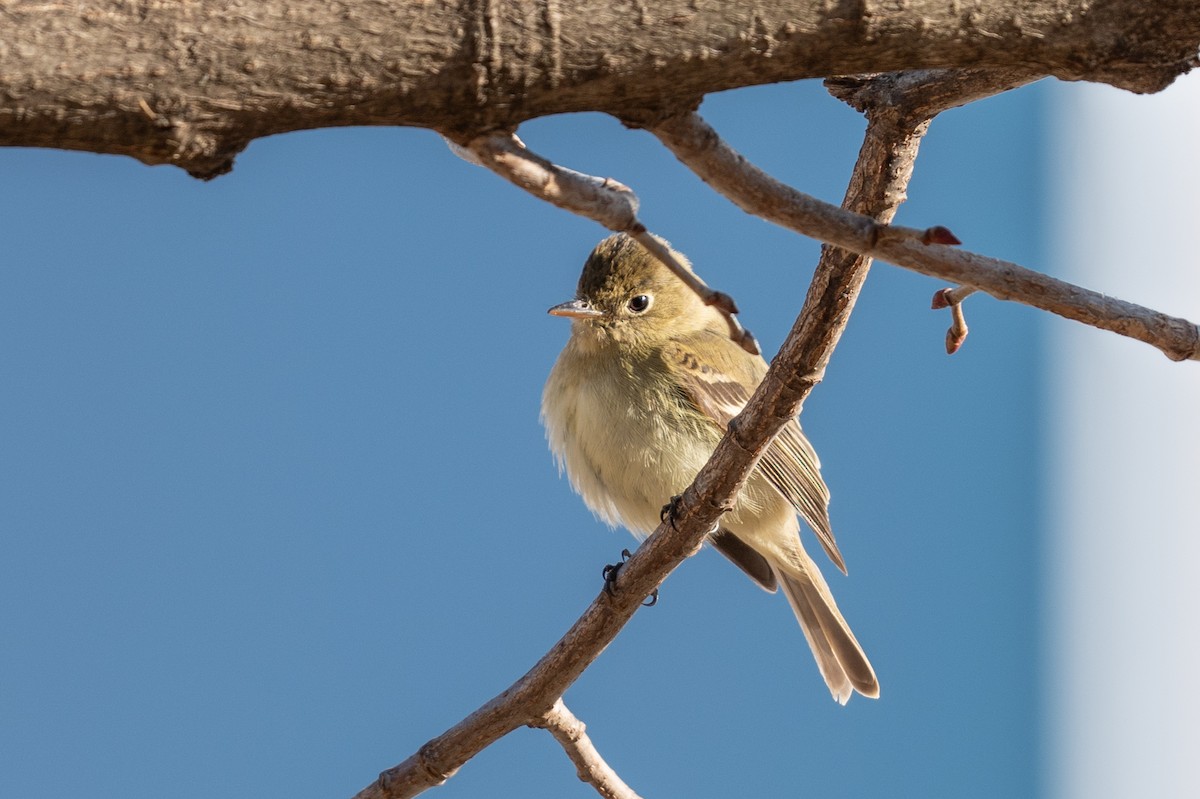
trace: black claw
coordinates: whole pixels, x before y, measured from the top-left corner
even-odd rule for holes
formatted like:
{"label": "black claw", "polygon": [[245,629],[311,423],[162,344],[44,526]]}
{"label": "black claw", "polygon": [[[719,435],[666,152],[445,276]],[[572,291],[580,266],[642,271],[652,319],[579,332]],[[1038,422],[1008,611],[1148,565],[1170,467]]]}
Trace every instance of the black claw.
{"label": "black claw", "polygon": [[615,586],[616,576],[621,564],[609,564],[604,567],[602,572],[604,583],[604,589],[611,597],[615,592],[614,584]]}
{"label": "black claw", "polygon": [[610,596],[614,594],[615,590],[615,585],[619,571],[631,554],[628,549],[623,549],[621,554],[622,558],[620,562],[606,565],[602,570],[602,574],[605,584],[605,590]]}
{"label": "black claw", "polygon": [[[605,591],[611,596],[615,594],[615,586],[618,574],[621,568],[624,564],[632,555],[628,549],[623,549],[621,554],[622,558],[620,562],[606,565],[602,571],[602,575],[605,585]],[[654,606],[658,600],[658,590],[656,587],[642,604],[646,607]]]}
{"label": "black claw", "polygon": [[672,496],[668,503],[663,506],[660,512],[660,521],[665,521],[670,517],[672,529],[676,529],[674,522],[674,515],[679,502],[682,498],[682,494]]}

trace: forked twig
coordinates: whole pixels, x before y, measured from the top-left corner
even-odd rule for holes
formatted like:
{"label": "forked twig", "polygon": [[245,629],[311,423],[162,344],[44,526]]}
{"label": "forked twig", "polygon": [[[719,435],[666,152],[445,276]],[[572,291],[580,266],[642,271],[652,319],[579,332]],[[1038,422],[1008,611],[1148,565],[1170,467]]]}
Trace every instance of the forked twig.
{"label": "forked twig", "polygon": [[639,795],[629,787],[601,756],[588,735],[584,723],[572,714],[560,698],[549,711],[529,725],[546,729],[557,740],[576,767],[580,780],[592,785],[600,795],[608,799],[640,799]]}

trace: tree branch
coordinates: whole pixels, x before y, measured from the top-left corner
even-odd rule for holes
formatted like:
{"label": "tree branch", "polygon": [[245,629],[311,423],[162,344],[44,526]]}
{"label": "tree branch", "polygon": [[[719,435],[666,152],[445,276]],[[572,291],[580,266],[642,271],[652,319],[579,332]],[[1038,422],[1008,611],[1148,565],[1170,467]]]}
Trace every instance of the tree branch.
{"label": "tree branch", "polygon": [[586,726],[571,713],[560,698],[541,718],[530,725],[548,730],[560,744],[576,767],[580,780],[593,785],[599,794],[607,799],[640,799],[639,795],[628,786],[601,756],[586,733]]}
{"label": "tree branch", "polygon": [[934,0],[864,3],[817,3],[795,0],[753,4],[665,0],[646,6],[591,0],[569,3],[521,0],[432,3],[421,0],[372,0],[347,4],[310,0],[214,0],[202,3],[130,3],[123,0],[91,0],[86,3],[0,3],[0,145],[62,148],[129,155],[149,164],[174,164],[204,178],[228,171],[236,154],[255,138],[288,131],[348,125],[407,125],[431,128],[460,138],[498,129],[514,129],[525,120],[545,115],[588,110],[619,114],[641,108],[670,112],[693,107],[705,93],[789,80],[905,69],[1026,65],[1034,74],[1103,82],[1142,93],[1157,91],[1194,66],[1200,38],[1200,5],[1191,0],[1029,0],[961,5]]}
{"label": "tree branch", "polygon": [[[619,571],[614,593],[602,590],[580,619],[525,676],[445,733],[429,741],[404,762],[382,773],[376,781],[357,795],[356,799],[403,799],[441,783],[478,752],[518,726],[537,725],[581,673],[600,654],[639,607],[643,597],[651,593],[674,568],[697,551],[721,514],[730,508],[744,481],[779,429],[797,414],[804,400],[818,382],[847,321],[869,266],[870,259],[825,247],[802,310],[766,376],[695,479],[676,504],[674,514],[645,541]],[[872,120],[847,193],[847,205],[889,219],[903,198],[925,123],[898,122],[907,117],[873,104],[867,114]]]}
{"label": "tree branch", "polygon": [[802,193],[772,178],[731,148],[698,114],[688,113],[660,120],[647,126],[686,166],[743,210],[803,234],[866,255],[876,257],[915,272],[978,288],[998,299],[1015,301],[1151,344],[1173,360],[1200,360],[1200,328],[1194,323],[1062,281],[1009,262],[923,241],[918,231],[880,224],[867,216],[846,211]]}

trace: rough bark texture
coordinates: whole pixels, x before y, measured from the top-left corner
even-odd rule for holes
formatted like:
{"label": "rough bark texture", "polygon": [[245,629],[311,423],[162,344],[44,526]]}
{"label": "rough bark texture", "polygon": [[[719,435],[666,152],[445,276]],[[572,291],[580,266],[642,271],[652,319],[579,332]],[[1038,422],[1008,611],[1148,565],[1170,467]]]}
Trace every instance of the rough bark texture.
{"label": "rough bark texture", "polygon": [[165,0],[99,0],[57,4],[19,0],[0,0],[0,144],[53,147],[130,155],[149,164],[172,163],[205,178],[229,169],[234,156],[253,138],[291,130],[340,125],[410,125],[434,128],[458,140],[543,115],[574,111],[673,111],[692,106],[707,92],[783,80],[930,67],[1020,67],[1042,75],[1101,81],[1144,93],[1159,90],[1194,64],[1200,36],[1200,5],[1193,0],[1015,0],[1003,3],[920,0],[736,3],[719,0],[578,0],[462,0],[456,4],[415,0],[230,0],[194,3]]}

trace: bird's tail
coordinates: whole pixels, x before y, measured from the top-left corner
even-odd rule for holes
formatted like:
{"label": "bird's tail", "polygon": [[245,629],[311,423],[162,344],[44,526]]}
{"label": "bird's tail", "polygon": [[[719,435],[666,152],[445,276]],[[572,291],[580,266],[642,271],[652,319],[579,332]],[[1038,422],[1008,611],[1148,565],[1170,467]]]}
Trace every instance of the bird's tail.
{"label": "bird's tail", "polygon": [[816,659],[819,669],[836,701],[844,705],[855,691],[872,698],[879,697],[879,686],[874,670],[839,610],[825,581],[814,562],[800,549],[788,557],[786,562],[772,559],[772,566]]}

